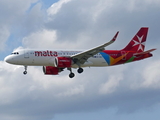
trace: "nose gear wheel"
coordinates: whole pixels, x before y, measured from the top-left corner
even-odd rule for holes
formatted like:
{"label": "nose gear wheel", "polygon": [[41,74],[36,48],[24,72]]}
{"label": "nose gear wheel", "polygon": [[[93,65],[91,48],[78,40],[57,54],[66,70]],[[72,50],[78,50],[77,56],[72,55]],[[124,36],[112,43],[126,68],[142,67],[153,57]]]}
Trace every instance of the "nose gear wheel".
{"label": "nose gear wheel", "polygon": [[27,73],[27,66],[24,66],[25,71],[23,73],[25,76]]}

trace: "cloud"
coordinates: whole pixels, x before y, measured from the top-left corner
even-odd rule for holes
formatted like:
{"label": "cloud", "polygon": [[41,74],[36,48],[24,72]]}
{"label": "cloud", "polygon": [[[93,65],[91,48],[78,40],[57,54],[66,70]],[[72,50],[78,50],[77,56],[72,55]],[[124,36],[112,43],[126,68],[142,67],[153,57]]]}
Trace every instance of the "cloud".
{"label": "cloud", "polygon": [[7,0],[1,0],[0,3],[0,7],[1,5],[0,9],[2,12],[0,13],[1,17],[1,25],[2,23],[6,24],[13,23],[21,18],[18,18],[21,16],[22,17],[26,11],[27,10],[28,10],[31,4],[38,1],[39,0],[24,0],[23,2],[20,0],[11,1]]}
{"label": "cloud", "polygon": [[6,27],[2,26],[1,25],[0,34],[0,51],[4,50],[5,46],[5,43],[9,37],[10,33],[10,32]]}
{"label": "cloud", "polygon": [[119,81],[122,80],[123,80],[122,75],[117,75],[117,73],[115,77],[115,75],[111,76],[110,77],[106,83],[102,84],[99,91],[100,91],[100,94],[110,94],[114,92],[114,90],[115,92],[118,85],[119,87]]}
{"label": "cloud", "polygon": [[148,6],[153,6],[151,5],[156,6],[154,5],[159,6],[160,4],[160,2],[157,0],[152,0],[154,1],[148,0],[144,0],[140,1],[137,0],[133,1],[128,1],[128,4],[130,5],[126,6],[127,8],[130,12],[135,11],[146,11],[148,8]]}
{"label": "cloud", "polygon": [[47,50],[47,46],[49,48],[53,48],[54,44],[54,42],[55,42],[57,38],[56,31],[54,30],[50,31],[52,30],[48,30],[44,29],[42,30],[40,30],[35,33],[33,33],[30,35],[24,38],[23,39],[23,45],[27,47],[28,46],[31,48],[42,48],[42,44],[44,49],[45,47]]}
{"label": "cloud", "polygon": [[8,47],[6,43],[6,42],[9,38],[15,31],[16,34],[16,29],[17,31],[19,27],[21,22],[22,21],[24,16],[25,16],[25,13],[29,8],[31,4],[38,1],[39,0],[24,0],[23,2],[20,0],[11,1],[7,0],[1,0],[0,3],[0,12],[1,10],[0,17],[1,15],[0,24],[0,39],[1,37],[0,46],[0,51],[4,51],[4,49]]}
{"label": "cloud", "polygon": [[[1,107],[0,112],[0,118],[6,120],[10,119],[23,120],[33,119],[44,120],[48,119],[50,120],[57,114],[63,113],[86,112],[112,108],[117,108],[119,112],[131,113],[141,109],[149,108],[155,105],[159,104],[159,76],[158,72],[159,66],[159,56],[157,56],[159,50],[154,52],[154,57],[149,59],[133,63],[117,66],[101,68],[85,68],[85,72],[79,75],[74,68],[73,71],[77,74],[73,80],[68,77],[69,71],[66,70],[59,75],[55,76],[47,76],[43,74],[42,67],[28,67],[28,73],[25,77],[22,73],[25,69],[21,66],[15,66],[7,64],[2,61],[0,63],[0,96],[1,94],[0,103]],[[87,1],[85,0],[61,0],[55,3],[49,8],[46,10],[42,9],[42,4],[37,1],[21,1],[17,0],[13,2],[1,0],[0,8],[5,14],[1,15],[0,26],[5,25],[1,28],[0,32],[2,39],[0,47],[6,50],[5,43],[11,34],[19,37],[15,37],[20,41],[22,48],[53,49],[87,49],[94,47],[110,40],[118,30],[120,30],[120,34],[116,42],[105,49],[122,49],[129,41],[141,26],[149,26],[150,28],[146,47],[150,49],[154,46],[159,47],[159,21],[158,12],[160,4],[158,0],[148,0],[138,1],[126,0],[123,2],[118,2],[115,0],[98,0]],[[10,9],[1,5],[7,6],[12,5]],[[33,2],[37,2],[33,7],[31,7]]]}
{"label": "cloud", "polygon": [[48,15],[52,15],[57,14],[57,12],[61,9],[62,5],[71,1],[72,0],[62,0],[58,1],[58,2],[53,4],[47,11]]}
{"label": "cloud", "polygon": [[143,87],[148,87],[146,88],[150,87],[148,88],[159,89],[160,88],[159,84],[160,80],[159,77],[160,79],[159,71],[160,67],[160,63],[159,65],[160,61],[158,60],[153,61],[150,65],[151,66],[147,66],[145,70],[143,72],[143,76],[145,80],[142,84]]}
{"label": "cloud", "polygon": [[[94,41],[93,45],[95,45],[95,46],[100,43],[99,39],[103,42],[109,41],[118,30],[120,30],[120,35],[122,35],[121,39],[126,41],[126,43],[131,39],[137,30],[138,29],[143,26],[148,26],[152,28],[158,27],[154,24],[156,23],[159,24],[153,19],[152,20],[149,18],[154,18],[156,14],[154,11],[158,10],[158,5],[153,9],[154,6],[150,6],[149,4],[144,1],[143,0],[143,5],[139,6],[139,11],[141,12],[137,13],[137,9],[135,9],[131,12],[129,11],[127,7],[130,3],[126,1],[127,5],[125,5],[121,2],[116,3],[115,5],[115,1],[104,1],[102,0],[97,3],[96,1],[77,1],[69,2],[63,5],[63,6],[58,12],[58,14],[54,14],[50,16],[51,20],[46,24],[47,29],[52,29],[57,31],[57,40],[62,42],[66,41],[70,42],[74,40],[77,43],[83,40],[87,45],[93,41]],[[118,40],[117,42],[117,46],[118,46],[120,50],[123,44],[121,44],[122,42]],[[144,7],[149,9],[142,10],[141,7]],[[126,34],[128,30],[130,30],[130,34]],[[86,49],[88,47],[84,45],[83,45]],[[49,8],[52,9],[54,8]],[[150,16],[147,15],[149,14]]]}

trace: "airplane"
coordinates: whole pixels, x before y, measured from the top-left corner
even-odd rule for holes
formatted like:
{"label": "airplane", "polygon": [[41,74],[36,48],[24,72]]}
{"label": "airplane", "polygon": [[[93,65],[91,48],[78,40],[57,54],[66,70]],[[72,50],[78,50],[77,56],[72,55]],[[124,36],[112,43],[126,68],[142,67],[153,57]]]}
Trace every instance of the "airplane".
{"label": "airplane", "polygon": [[78,50],[73,51],[69,50],[70,51],[64,50],[47,50],[49,49],[43,50],[27,49],[17,50],[13,51],[12,54],[5,57],[4,61],[11,64],[18,65],[23,65],[25,70],[23,73],[25,76],[27,73],[27,66],[43,66],[43,71],[45,75],[57,75],[61,72],[66,68],[70,71],[69,77],[72,78],[76,75],[72,72],[72,68],[78,68],[77,72],[80,73],[84,72],[83,67],[101,67],[110,66],[128,63],[136,61],[145,59],[153,56],[151,52],[157,49],[151,49],[147,51],[144,51],[145,47],[145,44],[147,37],[149,27],[142,27],[133,38],[126,47],[121,50],[105,50],[105,47],[115,42],[119,32],[119,30],[115,35],[110,41],[96,47],[83,51],[76,51]]}

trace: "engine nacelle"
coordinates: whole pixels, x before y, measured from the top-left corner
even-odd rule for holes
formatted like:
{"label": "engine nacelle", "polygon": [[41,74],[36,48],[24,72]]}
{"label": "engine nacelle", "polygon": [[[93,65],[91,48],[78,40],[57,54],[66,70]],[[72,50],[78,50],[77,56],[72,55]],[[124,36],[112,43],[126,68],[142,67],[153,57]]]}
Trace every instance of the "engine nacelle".
{"label": "engine nacelle", "polygon": [[43,71],[45,75],[58,75],[59,72],[63,71],[63,69],[55,67],[49,66],[43,66]]}
{"label": "engine nacelle", "polygon": [[72,64],[73,63],[71,58],[65,57],[56,57],[55,60],[55,64],[54,62],[55,67],[62,68],[67,68],[65,67],[70,68]]}

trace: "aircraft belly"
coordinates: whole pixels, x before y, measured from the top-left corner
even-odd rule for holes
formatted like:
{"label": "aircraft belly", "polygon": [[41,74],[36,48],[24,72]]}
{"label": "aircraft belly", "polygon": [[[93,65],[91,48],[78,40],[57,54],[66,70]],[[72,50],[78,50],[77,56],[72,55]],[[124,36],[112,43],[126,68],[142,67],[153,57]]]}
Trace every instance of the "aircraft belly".
{"label": "aircraft belly", "polygon": [[39,66],[54,66],[54,61],[53,57],[39,57],[41,58],[36,58],[34,59],[34,63],[32,64]]}
{"label": "aircraft belly", "polygon": [[22,65],[35,66],[54,66],[54,61],[52,56],[52,58],[50,57],[31,57],[33,58],[29,57],[31,58],[23,58],[23,60],[19,60],[18,63],[18,65]]}
{"label": "aircraft belly", "polygon": [[99,67],[104,66],[108,66],[107,62],[102,58],[90,58],[87,60],[93,63],[91,66],[96,67],[98,67],[101,66]]}

